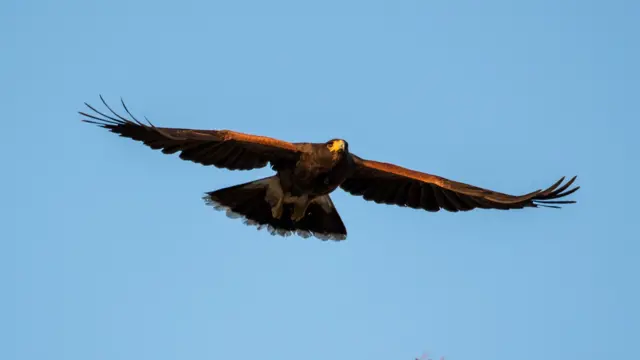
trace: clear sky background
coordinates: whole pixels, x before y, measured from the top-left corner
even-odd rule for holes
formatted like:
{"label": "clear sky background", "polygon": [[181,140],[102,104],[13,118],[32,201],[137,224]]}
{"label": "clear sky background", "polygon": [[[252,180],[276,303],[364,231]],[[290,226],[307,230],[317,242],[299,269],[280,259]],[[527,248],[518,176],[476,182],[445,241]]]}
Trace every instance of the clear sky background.
{"label": "clear sky background", "polygon": [[[0,295],[0,358],[9,360],[166,359],[326,359],[409,360],[426,353],[457,360],[602,359],[636,359],[640,317],[638,209],[639,62],[640,4],[630,1],[313,1],[46,1],[6,0],[0,2],[0,92],[2,131]],[[337,136],[348,140],[353,153],[517,195],[549,185],[563,175],[578,175],[577,203],[561,210],[537,209],[504,212],[434,213],[368,203],[338,190],[332,197],[350,233],[346,243],[274,237],[203,205],[202,193],[265,176],[271,171],[233,172],[205,167],[168,156],[79,121],[84,101],[99,105],[99,93],[116,106],[121,95],[134,113],[163,126],[236,130],[294,141],[324,141]]]}

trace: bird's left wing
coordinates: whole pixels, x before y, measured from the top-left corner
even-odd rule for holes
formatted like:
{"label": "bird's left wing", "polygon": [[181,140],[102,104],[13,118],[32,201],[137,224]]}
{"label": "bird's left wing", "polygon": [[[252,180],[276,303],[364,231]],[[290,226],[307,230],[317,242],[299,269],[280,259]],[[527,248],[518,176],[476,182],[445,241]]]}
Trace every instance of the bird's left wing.
{"label": "bird's left wing", "polygon": [[352,175],[342,183],[341,188],[351,194],[361,196],[366,200],[380,203],[420,208],[430,211],[438,211],[442,208],[448,211],[468,211],[476,208],[495,209],[517,209],[527,207],[557,207],[562,204],[576,203],[574,201],[556,200],[577,191],[579,187],[569,188],[577,177],[572,178],[561,187],[564,177],[548,188],[517,196],[502,193],[451,180],[438,176],[415,171],[392,164],[368,160],[352,155],[355,169]]}
{"label": "bird's left wing", "polygon": [[97,110],[89,104],[85,104],[94,114],[79,112],[86,117],[83,121],[98,125],[124,137],[142,142],[153,149],[161,149],[164,154],[172,154],[180,151],[179,158],[205,165],[211,165],[232,170],[246,170],[264,167],[269,161],[272,165],[287,161],[296,161],[300,153],[298,146],[292,143],[268,137],[253,135],[227,130],[199,130],[156,127],[147,120],[148,125],[138,121],[129,111],[123,101],[123,107],[131,119],[123,117],[112,110],[100,96],[103,103],[111,114],[106,114]]}

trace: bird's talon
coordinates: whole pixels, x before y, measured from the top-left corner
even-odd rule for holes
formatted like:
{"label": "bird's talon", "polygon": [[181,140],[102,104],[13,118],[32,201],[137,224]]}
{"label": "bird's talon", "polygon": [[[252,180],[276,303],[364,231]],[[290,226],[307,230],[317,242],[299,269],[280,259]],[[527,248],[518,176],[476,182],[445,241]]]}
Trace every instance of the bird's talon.
{"label": "bird's talon", "polygon": [[276,219],[280,219],[282,215],[283,211],[283,207],[281,206],[275,206],[277,207],[273,207],[271,211],[272,213],[272,217]]}

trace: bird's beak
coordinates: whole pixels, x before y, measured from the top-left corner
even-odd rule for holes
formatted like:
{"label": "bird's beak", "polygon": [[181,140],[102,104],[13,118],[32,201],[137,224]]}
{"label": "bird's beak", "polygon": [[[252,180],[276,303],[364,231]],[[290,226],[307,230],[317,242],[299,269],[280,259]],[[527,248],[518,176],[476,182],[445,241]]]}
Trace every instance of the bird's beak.
{"label": "bird's beak", "polygon": [[345,146],[344,141],[338,140],[336,142],[335,140],[330,148],[330,151],[333,152],[343,151],[345,148]]}

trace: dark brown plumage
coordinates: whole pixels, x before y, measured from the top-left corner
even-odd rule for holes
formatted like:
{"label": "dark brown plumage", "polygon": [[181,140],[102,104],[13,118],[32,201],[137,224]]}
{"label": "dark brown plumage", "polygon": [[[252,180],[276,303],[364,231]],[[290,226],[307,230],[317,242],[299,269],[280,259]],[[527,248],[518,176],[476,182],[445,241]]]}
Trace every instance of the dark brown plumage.
{"label": "dark brown plumage", "polygon": [[130,119],[123,117],[112,110],[101,97],[110,114],[104,113],[85,103],[95,114],[79,113],[86,117],[83,121],[98,125],[115,133],[141,142],[166,154],[180,153],[180,158],[202,164],[233,170],[246,170],[260,168],[270,164],[277,174],[271,177],[207,193],[204,198],[207,203],[217,208],[226,210],[228,215],[244,217],[247,224],[268,228],[271,233],[285,236],[295,234],[305,237],[312,235],[322,239],[342,240],[346,238],[346,229],[329,195],[338,187],[353,195],[362,196],[365,200],[432,211],[446,210],[454,212],[471,210],[476,208],[508,210],[529,207],[556,207],[576,201],[558,200],[577,191],[579,187],[570,188],[576,177],[563,184],[564,177],[545,190],[539,190],[523,195],[510,195],[385,163],[363,159],[350,153],[347,141],[334,139],[324,143],[294,143],[227,130],[198,130],[156,127],[147,120],[148,125],[138,121],[121,102]]}
{"label": "dark brown plumage", "polygon": [[471,210],[477,208],[506,210],[540,206],[549,207],[557,207],[562,204],[576,203],[575,201],[555,200],[571,194],[579,189],[579,187],[569,188],[575,181],[575,176],[563,185],[564,177],[545,190],[537,190],[528,194],[517,196],[502,193],[450,180],[437,176],[406,169],[395,165],[362,159],[352,154],[356,169],[352,175],[341,184],[341,188],[354,195],[360,195],[366,200],[387,204],[420,208],[430,211],[438,211],[442,209],[454,212]]}

